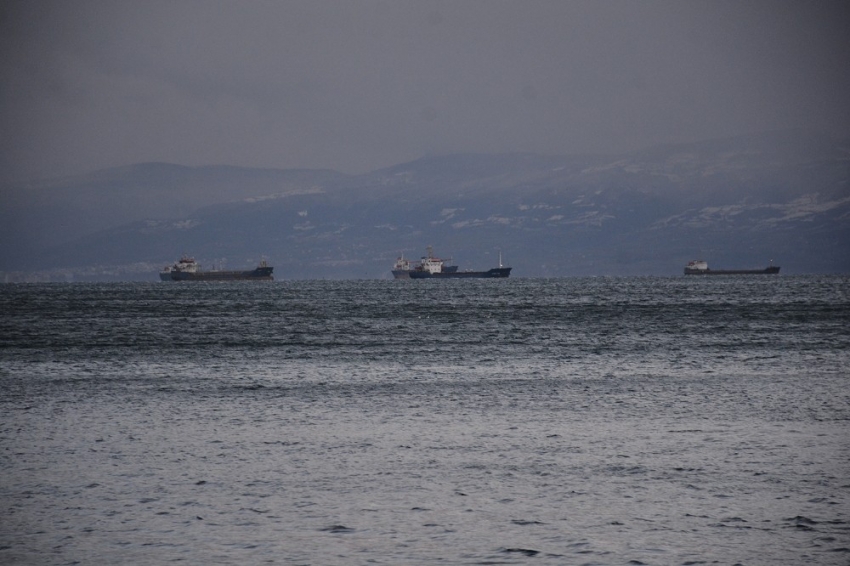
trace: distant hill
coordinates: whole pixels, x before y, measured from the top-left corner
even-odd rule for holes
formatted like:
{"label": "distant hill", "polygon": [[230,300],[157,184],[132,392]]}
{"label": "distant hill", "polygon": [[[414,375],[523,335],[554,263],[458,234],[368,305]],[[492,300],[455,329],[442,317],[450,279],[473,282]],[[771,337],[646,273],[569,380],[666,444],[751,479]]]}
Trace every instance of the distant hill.
{"label": "distant hill", "polygon": [[793,131],[659,147],[617,156],[552,156],[529,154],[462,154],[432,156],[361,175],[347,175],[325,170],[280,170],[145,164],[99,171],[89,175],[3,188],[0,216],[0,275],[7,280],[156,280],[156,270],[189,252],[207,266],[251,267],[263,256],[275,267],[276,278],[386,278],[395,256],[419,257],[430,244],[440,256],[451,256],[463,268],[488,268],[497,264],[499,251],[518,277],[601,275],[679,275],[688,259],[705,259],[714,267],[760,267],[773,260],[787,273],[850,273],[850,139],[838,140],[816,133]]}

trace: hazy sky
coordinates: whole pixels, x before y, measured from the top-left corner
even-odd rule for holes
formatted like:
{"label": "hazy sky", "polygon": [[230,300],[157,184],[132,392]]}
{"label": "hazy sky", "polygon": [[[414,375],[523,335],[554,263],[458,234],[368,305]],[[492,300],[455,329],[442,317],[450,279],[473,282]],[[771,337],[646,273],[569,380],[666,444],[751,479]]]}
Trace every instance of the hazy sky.
{"label": "hazy sky", "polygon": [[808,127],[850,135],[850,3],[776,0],[626,1],[371,0],[237,1],[201,0],[5,1],[0,6],[0,180],[56,176],[145,161],[163,161],[190,165],[223,164],[280,168],[303,167],[362,172],[435,153],[524,151],[550,153],[618,152],[668,142],[689,141],[791,127]]}

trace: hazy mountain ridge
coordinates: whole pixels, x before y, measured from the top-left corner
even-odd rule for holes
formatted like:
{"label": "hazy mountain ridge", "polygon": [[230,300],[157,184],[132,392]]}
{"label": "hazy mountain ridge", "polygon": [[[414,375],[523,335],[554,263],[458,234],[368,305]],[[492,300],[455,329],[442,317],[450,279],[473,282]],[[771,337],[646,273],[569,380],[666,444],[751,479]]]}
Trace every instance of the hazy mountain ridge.
{"label": "hazy mountain ridge", "polygon": [[[154,270],[187,251],[208,265],[214,260],[229,267],[249,267],[264,256],[275,266],[277,278],[338,277],[387,277],[396,254],[418,257],[430,243],[438,254],[452,255],[462,268],[494,266],[500,250],[516,276],[621,275],[675,275],[685,261],[699,257],[718,267],[763,265],[773,258],[787,272],[847,272],[850,265],[850,143],[806,132],[784,132],[648,149],[621,156],[547,156],[531,154],[462,154],[428,157],[362,175],[306,170],[261,170],[226,167],[193,168],[163,164],[147,164],[97,172],[85,178],[55,181],[39,187],[19,188],[4,218],[23,210],[31,219],[48,209],[50,224],[5,227],[1,270],[7,273],[40,271],[39,277],[69,278],[96,277],[97,269],[127,278],[155,278]],[[92,219],[82,226],[67,219],[85,209]]]}

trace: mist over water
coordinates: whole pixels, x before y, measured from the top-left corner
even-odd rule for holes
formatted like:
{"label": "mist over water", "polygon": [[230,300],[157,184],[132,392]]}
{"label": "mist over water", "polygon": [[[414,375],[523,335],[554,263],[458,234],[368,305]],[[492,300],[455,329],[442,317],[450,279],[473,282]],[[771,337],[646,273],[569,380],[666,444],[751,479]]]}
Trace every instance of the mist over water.
{"label": "mist over water", "polygon": [[293,281],[259,284],[0,285],[0,562],[13,564],[134,563],[431,564],[846,564],[850,558],[850,389],[850,278],[768,276],[420,281]]}

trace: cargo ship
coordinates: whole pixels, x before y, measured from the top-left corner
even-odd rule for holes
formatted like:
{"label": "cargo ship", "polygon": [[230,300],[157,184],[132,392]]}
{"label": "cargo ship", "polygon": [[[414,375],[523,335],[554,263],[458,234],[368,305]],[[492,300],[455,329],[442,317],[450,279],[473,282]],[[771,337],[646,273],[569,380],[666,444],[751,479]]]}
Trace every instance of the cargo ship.
{"label": "cargo ship", "polygon": [[700,260],[693,260],[688,263],[684,270],[684,275],[745,275],[768,274],[779,274],[780,267],[771,265],[763,269],[743,269],[721,270],[713,270],[709,268],[707,262]]}
{"label": "cargo ship", "polygon": [[202,282],[231,281],[264,281],[273,280],[273,268],[263,259],[255,270],[240,271],[236,270],[228,271],[222,270],[202,271],[200,264],[193,258],[184,255],[179,261],[170,266],[165,267],[160,273],[160,280],[165,281],[195,281]]}
{"label": "cargo ship", "polygon": [[403,255],[398,258],[393,266],[392,273],[395,279],[426,279],[491,278],[508,278],[512,267],[503,267],[500,253],[499,267],[490,269],[486,271],[460,271],[456,265],[446,265],[447,261],[434,256],[432,247],[428,246],[427,255],[422,257],[418,263],[405,259]]}

